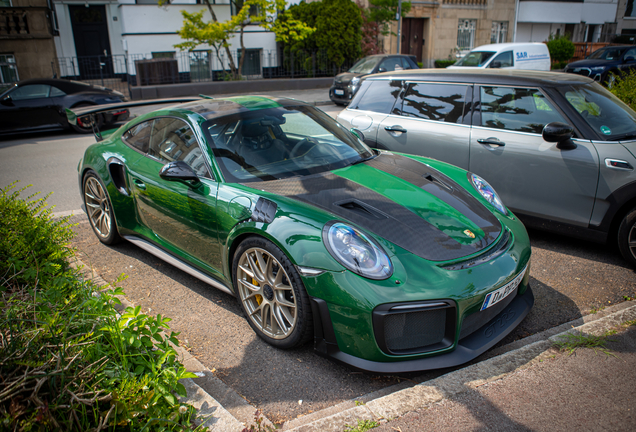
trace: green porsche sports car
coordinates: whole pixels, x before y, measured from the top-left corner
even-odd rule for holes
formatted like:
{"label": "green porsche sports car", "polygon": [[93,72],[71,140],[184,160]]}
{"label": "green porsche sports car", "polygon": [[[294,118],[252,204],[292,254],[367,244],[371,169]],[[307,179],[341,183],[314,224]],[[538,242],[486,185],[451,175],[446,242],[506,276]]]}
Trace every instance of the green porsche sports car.
{"label": "green porsche sports car", "polygon": [[[492,187],[477,175],[437,160],[373,150],[364,145],[360,131],[347,129],[313,106],[295,100],[248,96],[219,99],[202,99],[149,113],[132,120],[105,139],[88,147],[78,169],[80,190],[90,223],[99,240],[107,245],[125,239],[236,298],[253,329],[265,341],[278,348],[295,348],[313,339],[316,352],[363,370],[384,373],[408,372],[453,366],[472,360],[511,332],[525,317],[535,302],[529,284],[530,244],[524,225],[505,207]],[[93,115],[112,106],[76,109],[77,116]]]}

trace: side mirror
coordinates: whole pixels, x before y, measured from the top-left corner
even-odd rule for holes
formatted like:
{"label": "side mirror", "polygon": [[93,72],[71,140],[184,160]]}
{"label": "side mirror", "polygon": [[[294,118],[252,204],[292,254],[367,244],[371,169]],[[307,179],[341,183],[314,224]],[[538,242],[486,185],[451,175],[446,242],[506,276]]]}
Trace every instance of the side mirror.
{"label": "side mirror", "polygon": [[172,161],[163,166],[158,175],[163,179],[169,181],[193,182],[190,185],[194,186],[200,183],[199,177],[192,168],[185,161]]}
{"label": "side mirror", "polygon": [[10,95],[6,95],[8,96],[3,97],[1,101],[0,102],[1,103],[4,105],[8,105],[9,106],[13,105],[11,96]]}
{"label": "side mirror", "polygon": [[364,135],[359,129],[355,128],[351,128],[350,131],[350,132],[364,142],[365,137]]}
{"label": "side mirror", "polygon": [[542,133],[543,139],[547,142],[555,142],[557,143],[556,147],[561,150],[571,150],[576,148],[576,144],[571,140],[573,133],[573,127],[567,124],[559,122],[553,122],[544,126]]}
{"label": "side mirror", "polygon": [[490,64],[489,68],[501,68],[501,62],[499,61],[494,61]]}
{"label": "side mirror", "polygon": [[386,68],[382,67],[381,66],[378,70],[378,73],[386,72],[387,70]]}

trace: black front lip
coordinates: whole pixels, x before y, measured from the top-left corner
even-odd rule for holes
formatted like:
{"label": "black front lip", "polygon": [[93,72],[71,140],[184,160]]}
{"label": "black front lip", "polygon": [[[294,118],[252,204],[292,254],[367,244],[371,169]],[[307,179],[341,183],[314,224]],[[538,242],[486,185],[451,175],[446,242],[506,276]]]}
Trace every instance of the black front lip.
{"label": "black front lip", "polygon": [[318,354],[325,356],[334,360],[367,372],[392,374],[414,372],[452,367],[467,363],[480,355],[492,347],[515,329],[528,314],[534,303],[534,296],[529,284],[526,290],[522,295],[518,295],[503,311],[482,327],[469,336],[461,339],[454,350],[448,353],[419,359],[393,362],[378,362],[366,360],[344,353],[338,349],[326,304],[323,300],[312,298],[312,309],[314,316],[314,326],[316,330],[315,341],[315,349]]}

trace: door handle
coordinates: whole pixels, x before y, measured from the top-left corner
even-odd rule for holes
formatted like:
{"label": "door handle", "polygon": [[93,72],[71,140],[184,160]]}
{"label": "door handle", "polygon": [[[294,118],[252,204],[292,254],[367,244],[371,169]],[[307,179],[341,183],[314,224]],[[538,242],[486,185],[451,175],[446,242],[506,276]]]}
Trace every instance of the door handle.
{"label": "door handle", "polygon": [[146,185],[140,180],[136,178],[132,180],[138,188],[142,190],[146,190]]}
{"label": "door handle", "polygon": [[408,131],[399,125],[394,125],[392,126],[386,126],[385,129],[386,130],[390,132],[396,132],[405,133]]}
{"label": "door handle", "polygon": [[477,142],[481,144],[491,145],[498,146],[505,146],[505,143],[501,141],[498,138],[494,137],[488,137],[490,138],[482,139],[478,139]]}

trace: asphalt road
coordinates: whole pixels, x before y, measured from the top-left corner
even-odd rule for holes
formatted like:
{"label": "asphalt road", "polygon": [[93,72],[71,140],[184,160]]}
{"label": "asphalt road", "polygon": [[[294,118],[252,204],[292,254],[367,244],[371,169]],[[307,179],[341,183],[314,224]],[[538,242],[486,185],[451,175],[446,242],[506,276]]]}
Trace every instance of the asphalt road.
{"label": "asphalt road", "polygon": [[[279,351],[262,342],[253,332],[243,317],[235,299],[191,277],[128,243],[108,247],[101,244],[93,234],[85,218],[77,216],[76,237],[73,243],[83,261],[95,269],[106,281],[112,282],[121,274],[128,276],[121,284],[129,300],[147,312],[172,317],[171,330],[181,332],[180,339],[203,364],[214,371],[215,375],[251,404],[261,409],[270,420],[279,423],[378,391],[388,391],[430,379],[449,370],[402,376],[379,376],[360,373],[317,356],[310,345],[297,350]],[[510,342],[572,320],[625,300],[623,296],[636,297],[636,275],[623,261],[616,250],[595,244],[540,232],[530,231],[532,246],[531,284],[536,298],[535,306],[526,319],[502,344]],[[44,136],[22,136],[15,139],[0,141],[0,188],[19,178],[23,184],[34,183],[30,191],[54,192],[49,201],[60,212],[78,209],[80,204],[75,168],[84,149],[94,138],[60,133]],[[340,108],[327,106],[322,108],[334,116]]]}

